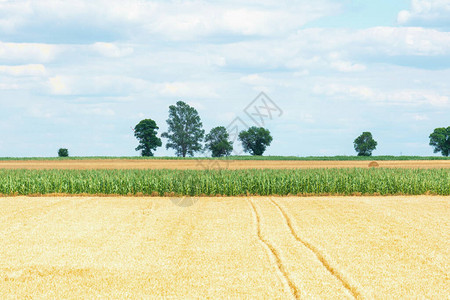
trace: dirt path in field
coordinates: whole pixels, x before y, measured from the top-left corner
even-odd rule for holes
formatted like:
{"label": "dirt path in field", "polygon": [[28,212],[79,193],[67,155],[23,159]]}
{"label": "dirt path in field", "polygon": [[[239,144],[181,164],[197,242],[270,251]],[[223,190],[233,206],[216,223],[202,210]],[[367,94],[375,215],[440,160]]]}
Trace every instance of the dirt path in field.
{"label": "dirt path in field", "polygon": [[199,198],[191,207],[176,206],[170,198],[106,197],[72,197],[50,198],[20,197],[0,198],[1,221],[0,226],[0,298],[146,298],[151,297],[184,299],[188,298],[341,299],[374,299],[388,297],[399,299],[423,298],[444,299],[450,294],[449,264],[450,258],[450,196],[397,196],[393,197],[309,197]]}
{"label": "dirt path in field", "polygon": [[[102,160],[68,160],[54,161],[56,160],[40,161],[35,160],[23,161],[0,161],[0,169],[193,169],[197,170],[208,169],[260,169],[264,168],[273,169],[299,169],[322,168],[368,168],[370,161],[291,161],[233,160],[144,160],[108,159]],[[450,160],[419,160],[415,161],[378,161],[379,167],[384,168],[450,168]]]}

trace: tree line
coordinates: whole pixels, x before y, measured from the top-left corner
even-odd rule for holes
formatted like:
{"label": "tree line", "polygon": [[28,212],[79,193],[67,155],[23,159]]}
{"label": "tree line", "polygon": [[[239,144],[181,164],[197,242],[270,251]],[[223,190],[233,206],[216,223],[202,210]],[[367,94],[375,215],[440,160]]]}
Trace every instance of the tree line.
{"label": "tree line", "polygon": [[[169,107],[169,117],[167,120],[168,128],[167,132],[162,133],[161,137],[167,139],[166,148],[175,150],[176,155],[181,157],[192,156],[197,152],[206,150],[210,151],[213,157],[218,157],[229,156],[233,150],[233,141],[230,140],[229,134],[224,126],[219,126],[215,127],[206,135],[199,115],[196,109],[179,100],[176,104]],[[134,129],[134,134],[140,143],[135,150],[140,151],[142,156],[153,156],[153,153],[157,148],[162,146],[162,140],[156,135],[159,128],[154,120],[150,119],[144,119],[137,124]],[[239,133],[238,138],[242,145],[244,151],[253,155],[262,155],[273,140],[269,130],[262,127],[253,126]],[[205,147],[200,143],[205,142]]]}
{"label": "tree line", "polygon": [[[174,149],[177,156],[185,157],[192,156],[197,152],[206,150],[211,152],[212,157],[218,157],[229,156],[233,150],[233,141],[230,140],[230,136],[224,126],[219,126],[212,128],[210,132],[205,135],[205,131],[199,115],[196,109],[181,101],[179,101],[174,105],[169,106],[169,116],[167,120],[168,128],[167,132],[162,133],[161,137],[167,138],[166,149]],[[140,144],[134,149],[141,152],[141,156],[153,156],[157,148],[162,146],[162,140],[156,135],[159,128],[154,120],[150,119],[144,119],[137,124],[134,128],[134,134]],[[238,140],[242,143],[243,151],[253,155],[262,155],[273,140],[273,138],[269,130],[262,127],[254,126],[242,131],[238,135]],[[429,136],[430,141],[429,145],[433,147],[434,153],[440,152],[443,156],[449,156],[450,150],[450,126],[446,128],[436,128]],[[374,139],[370,132],[364,132],[354,140],[354,148],[358,156],[371,156],[378,144]],[[58,157],[69,157],[68,149],[61,147],[58,151]],[[206,146],[201,146],[204,140]]]}
{"label": "tree line", "polygon": [[[176,104],[169,107],[169,117],[167,120],[168,128],[167,132],[162,133],[161,137],[167,138],[166,149],[174,149],[177,156],[185,157],[188,156],[194,156],[196,152],[208,150],[213,157],[218,157],[229,156],[233,150],[233,142],[229,140],[229,134],[224,126],[218,126],[214,128],[206,135],[199,115],[196,109],[179,100]],[[243,151],[254,155],[262,155],[273,140],[270,131],[262,127],[254,126],[242,131],[238,135],[238,140],[242,143]],[[140,143],[135,150],[140,151],[142,156],[153,156],[153,152],[162,145],[161,139],[157,137],[157,131],[159,128],[154,120],[150,119],[144,119],[137,124],[134,129],[134,134]],[[436,128],[430,136],[430,145],[434,147],[434,153],[441,152],[442,155],[448,156],[450,148],[450,126],[446,128]],[[370,132],[364,132],[354,140],[354,148],[359,156],[371,156],[373,151],[377,148],[377,143]],[[201,141],[206,142],[203,148]]]}
{"label": "tree line", "polygon": [[[429,145],[433,147],[434,154],[440,152],[444,156],[448,157],[450,152],[450,126],[446,128],[436,128],[429,136],[430,141]],[[372,151],[376,149],[377,143],[373,138],[371,132],[363,132],[360,136],[355,139],[354,144],[354,148],[358,155],[359,156],[372,156]]]}

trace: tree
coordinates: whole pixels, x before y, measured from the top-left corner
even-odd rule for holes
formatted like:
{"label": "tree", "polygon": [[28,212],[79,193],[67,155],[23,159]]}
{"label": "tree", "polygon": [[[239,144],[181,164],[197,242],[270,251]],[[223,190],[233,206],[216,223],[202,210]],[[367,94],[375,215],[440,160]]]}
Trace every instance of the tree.
{"label": "tree", "polygon": [[179,156],[186,157],[186,155],[193,156],[195,152],[202,150],[202,146],[200,143],[203,139],[205,131],[202,128],[202,123],[196,109],[182,101],[178,101],[176,104],[169,107],[169,118],[167,119],[168,131],[163,133],[162,137],[167,138],[168,142],[166,145],[166,149],[172,148],[176,151],[176,155]]}
{"label": "tree", "polygon": [[358,156],[370,156],[372,155],[372,151],[376,149],[377,143],[373,138],[371,133],[369,132],[363,132],[361,135],[354,140],[354,148],[355,150],[358,154]]}
{"label": "tree", "polygon": [[271,135],[270,136],[270,131],[262,127],[251,126],[247,131],[240,132],[238,137],[242,144],[244,151],[248,152],[252,155],[262,155],[266,149],[266,147],[270,145],[273,139]]}
{"label": "tree", "polygon": [[137,124],[134,129],[134,136],[138,139],[139,143],[138,147],[134,150],[138,151],[142,149],[141,154],[143,156],[153,156],[153,150],[154,152],[158,146],[159,148],[162,144],[161,139],[157,137],[157,131],[159,128],[154,120],[150,119],[144,119]]}
{"label": "tree", "polygon": [[60,148],[58,151],[58,156],[61,157],[68,157],[69,155],[68,149],[64,148]]}
{"label": "tree", "polygon": [[430,145],[434,147],[434,153],[440,152],[444,156],[449,156],[450,148],[450,126],[446,128],[438,128],[434,129],[434,132],[429,136],[430,140],[429,146]]}
{"label": "tree", "polygon": [[206,135],[205,140],[206,144],[205,147],[212,152],[212,157],[219,157],[226,156],[230,155],[230,154],[233,149],[233,142],[229,141],[229,135],[225,127],[219,126],[211,129],[210,133]]}

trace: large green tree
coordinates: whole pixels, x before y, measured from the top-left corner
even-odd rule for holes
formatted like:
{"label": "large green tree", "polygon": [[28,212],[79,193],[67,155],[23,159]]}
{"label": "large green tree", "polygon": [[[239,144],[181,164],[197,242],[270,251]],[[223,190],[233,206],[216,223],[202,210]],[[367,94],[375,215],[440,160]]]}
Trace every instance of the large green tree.
{"label": "large green tree", "polygon": [[358,156],[370,156],[372,155],[372,151],[376,149],[377,143],[373,138],[371,133],[369,132],[363,132],[361,135],[354,140],[354,148],[355,150],[358,154]]}
{"label": "large green tree", "polygon": [[138,151],[141,150],[141,156],[153,156],[153,150],[154,152],[158,146],[159,148],[162,144],[161,139],[157,137],[157,131],[159,128],[154,120],[150,119],[144,119],[137,124],[134,129],[134,136],[138,139],[139,143],[138,147],[134,150]]}
{"label": "large green tree", "polygon": [[186,155],[193,156],[195,152],[202,150],[201,142],[203,139],[205,131],[202,128],[202,123],[196,109],[182,101],[178,101],[176,104],[169,107],[169,118],[167,119],[168,131],[163,133],[162,137],[169,139],[166,145],[166,149],[172,148],[176,151],[176,155],[179,156],[186,157]]}
{"label": "large green tree", "polygon": [[267,146],[271,146],[270,145],[273,139],[270,133],[270,131],[262,127],[251,126],[248,130],[240,132],[238,137],[242,144],[244,151],[248,152],[252,155],[256,155],[261,156],[265,151]]}
{"label": "large green tree", "polygon": [[233,149],[233,142],[229,141],[229,134],[224,126],[214,127],[206,136],[205,139],[206,144],[205,148],[211,151],[213,157],[219,157],[226,156],[230,155],[230,154]]}
{"label": "large green tree", "polygon": [[434,129],[434,132],[429,136],[430,140],[430,145],[434,147],[434,153],[440,152],[444,156],[449,156],[450,148],[450,126],[446,128],[438,128]]}

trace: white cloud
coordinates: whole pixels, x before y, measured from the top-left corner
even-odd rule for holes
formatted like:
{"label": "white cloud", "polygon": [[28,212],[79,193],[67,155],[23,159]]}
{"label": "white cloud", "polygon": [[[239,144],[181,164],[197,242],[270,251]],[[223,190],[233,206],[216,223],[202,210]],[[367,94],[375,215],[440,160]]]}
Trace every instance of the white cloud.
{"label": "white cloud", "polygon": [[20,89],[20,85],[18,84],[2,83],[0,83],[0,90],[18,90]]}
{"label": "white cloud", "polygon": [[[244,117],[242,110],[262,89],[287,113],[272,123],[275,136],[280,136],[280,142],[270,148],[281,154],[298,146],[298,140],[327,140],[327,134],[369,124],[375,128],[383,128],[387,117],[403,117],[406,123],[418,125],[422,119],[442,123],[449,106],[450,88],[447,81],[450,75],[450,33],[421,26],[412,7],[402,24],[418,27],[376,27],[361,29],[326,27],[328,20],[314,22],[320,28],[302,28],[309,21],[338,12],[338,5],[329,4],[332,0],[227,0],[178,0],[158,1],[136,0],[82,0],[72,1],[50,0],[0,0],[0,62],[0,119],[16,116],[24,121],[19,123],[25,127],[33,126],[36,131],[48,132],[50,124],[60,122],[98,128],[92,124],[114,124],[118,131],[107,129],[99,141],[114,145],[120,130],[129,133],[133,144],[117,145],[118,152],[133,154],[134,142],[129,126],[139,119],[152,116],[163,128],[168,106],[179,100],[186,101],[200,110],[206,128],[230,122],[237,116]],[[299,139],[290,139],[289,129],[293,127],[301,129]],[[304,153],[317,154],[317,145],[309,142]],[[329,154],[344,154],[348,145],[329,150]],[[435,62],[434,68],[423,67],[416,61]],[[86,129],[71,127],[76,135],[84,136]],[[22,141],[33,137],[24,130]],[[10,153],[16,153],[16,148],[4,145]],[[54,126],[59,134],[64,131],[60,126]],[[413,129],[412,140],[420,135]],[[362,112],[356,123],[354,116]],[[27,112],[37,118],[27,118]]]}
{"label": "white cloud", "polygon": [[344,100],[349,98],[353,99],[370,101],[374,103],[378,103],[396,105],[429,105],[441,107],[450,105],[449,97],[432,90],[407,89],[399,90],[384,91],[361,85],[350,85],[346,84],[332,83],[333,84],[315,85],[312,92],[318,95],[323,95],[337,99]]}
{"label": "white cloud", "polygon": [[362,42],[373,43],[372,51],[381,51],[388,55],[421,55],[425,56],[440,55],[450,55],[450,32],[443,32],[431,29],[427,29],[418,27],[399,28],[393,27],[376,27],[371,29],[363,30],[358,32],[358,40]]}
{"label": "white cloud", "polygon": [[133,53],[133,51],[134,51],[132,47],[118,47],[117,45],[110,43],[101,42],[97,42],[92,45],[92,49],[97,52],[106,57],[117,58],[127,56]]}
{"label": "white cloud", "polygon": [[404,25],[413,25],[428,26],[445,27],[450,26],[450,0],[411,0],[411,10],[403,10],[398,13],[397,20],[399,24]]}
{"label": "white cloud", "polygon": [[[215,45],[205,46],[211,54],[224,57],[229,68],[241,68],[256,69],[261,72],[281,68],[293,69],[299,71],[320,72],[332,70],[343,72],[361,72],[366,70],[368,63],[375,62],[397,63],[393,58],[418,56],[422,57],[445,56],[450,60],[450,32],[443,32],[433,29],[414,27],[374,27],[360,30],[319,28],[301,30],[288,38],[257,40],[252,40],[222,45]],[[419,63],[410,59],[411,64]],[[446,64],[443,59],[442,64]]]}
{"label": "white cloud", "polygon": [[49,82],[48,82],[50,90],[50,93],[54,95],[70,95],[71,91],[68,85],[69,85],[68,80],[65,78],[61,76],[57,76],[49,78]]}
{"label": "white cloud", "polygon": [[93,96],[124,96],[144,90],[148,84],[145,80],[121,76],[66,76],[58,75],[53,77],[49,78],[48,84],[49,90],[52,95],[59,95],[66,96],[70,95]]}
{"label": "white cloud", "polygon": [[214,98],[219,97],[215,90],[212,86],[202,82],[166,82],[168,83],[153,84],[154,87],[162,96],[179,97],[208,98]]}
{"label": "white cloud", "polygon": [[427,115],[423,114],[414,114],[413,117],[414,120],[418,121],[422,121],[427,120],[429,119]]}
{"label": "white cloud", "polygon": [[7,66],[0,66],[0,74],[5,74],[11,76],[45,76],[47,72],[46,71],[46,67],[41,64],[31,64],[29,65]]}
{"label": "white cloud", "polygon": [[448,96],[440,95],[439,93],[433,92],[427,92],[422,95],[422,96],[431,104],[435,106],[446,106],[449,104],[450,104],[449,98]]}
{"label": "white cloud", "polygon": [[0,62],[4,61],[10,63],[19,63],[23,62],[36,63],[43,63],[51,61],[55,57],[58,52],[57,46],[48,44],[28,43],[4,43],[0,41]]}
{"label": "white cloud", "polygon": [[252,85],[268,85],[273,84],[273,80],[266,78],[258,74],[249,74],[251,75],[244,76],[240,78],[240,81],[247,84]]}
{"label": "white cloud", "polygon": [[226,66],[226,61],[225,57],[221,56],[213,55],[207,55],[207,63],[209,66],[213,66],[222,67]]}
{"label": "white cloud", "polygon": [[76,108],[79,113],[89,115],[103,116],[107,117],[111,117],[116,115],[116,112],[112,109],[103,104],[87,104],[89,105],[77,106]]}
{"label": "white cloud", "polygon": [[436,30],[417,27],[373,27],[371,28],[357,30],[339,29],[309,29],[300,31],[295,37],[291,38],[292,46],[302,47],[312,51],[335,51],[339,52],[341,56],[355,54],[380,55],[386,55],[390,56],[399,55],[450,55],[450,32],[443,32]]}
{"label": "white cloud", "polygon": [[331,67],[339,71],[344,72],[358,72],[366,70],[366,66],[362,64],[352,63],[348,61],[346,61],[338,60],[331,63]]}
{"label": "white cloud", "polygon": [[96,31],[110,33],[114,35],[124,35],[130,38],[148,38],[148,35],[158,35],[167,39],[175,39],[186,40],[206,36],[235,35],[280,35],[297,29],[309,21],[328,15],[336,13],[340,6],[333,1],[327,0],[316,0],[313,4],[305,0],[290,1],[285,3],[278,1],[213,1],[200,0],[186,1],[153,1],[129,0],[125,2],[120,0],[90,0],[68,1],[41,0],[36,1],[19,0],[15,1],[0,2],[0,9],[6,16],[0,24],[0,28],[10,33],[19,33],[25,28],[32,30],[37,25],[58,23],[58,27],[49,27],[46,32],[36,32],[36,35],[55,33],[62,35],[58,28],[76,28],[81,26],[90,28],[92,33]]}

